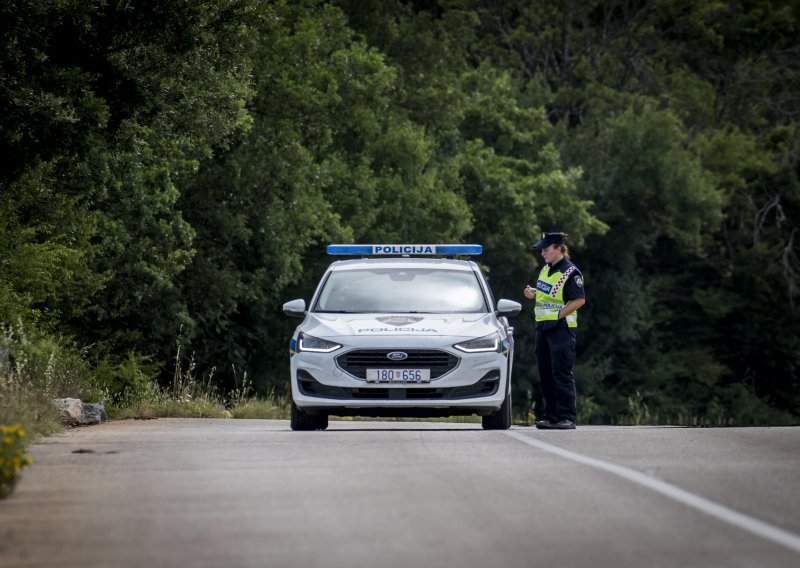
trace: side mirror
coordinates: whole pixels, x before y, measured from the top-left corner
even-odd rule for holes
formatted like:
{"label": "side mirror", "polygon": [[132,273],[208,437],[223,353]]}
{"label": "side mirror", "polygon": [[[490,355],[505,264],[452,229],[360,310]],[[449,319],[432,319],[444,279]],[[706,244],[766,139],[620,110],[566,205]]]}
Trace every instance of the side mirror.
{"label": "side mirror", "polygon": [[521,304],[517,302],[505,299],[500,299],[497,303],[497,312],[498,316],[506,316],[511,317],[515,316],[521,312],[522,308]]}
{"label": "side mirror", "polygon": [[305,300],[301,299],[297,299],[285,303],[283,306],[283,311],[287,316],[294,317],[305,317],[306,311],[306,305]]}

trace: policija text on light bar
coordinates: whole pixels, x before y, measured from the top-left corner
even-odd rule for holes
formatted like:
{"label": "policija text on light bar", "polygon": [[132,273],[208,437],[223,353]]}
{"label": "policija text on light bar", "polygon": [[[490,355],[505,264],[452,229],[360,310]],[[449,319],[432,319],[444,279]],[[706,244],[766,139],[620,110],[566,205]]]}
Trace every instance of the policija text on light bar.
{"label": "policija text on light bar", "polygon": [[474,244],[369,244],[367,245],[327,245],[327,251],[329,255],[382,255],[481,255],[483,246]]}

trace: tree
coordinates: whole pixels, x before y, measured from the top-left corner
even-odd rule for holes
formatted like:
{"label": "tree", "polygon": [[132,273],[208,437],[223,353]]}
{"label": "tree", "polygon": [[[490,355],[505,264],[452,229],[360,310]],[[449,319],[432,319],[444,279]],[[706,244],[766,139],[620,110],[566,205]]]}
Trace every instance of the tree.
{"label": "tree", "polygon": [[[797,257],[792,219],[796,219],[796,91],[797,7],[795,3],[768,0],[761,2],[556,2],[544,1],[526,6],[476,0],[458,3],[478,11],[483,29],[481,48],[495,65],[516,71],[517,76],[528,81],[525,97],[546,107],[548,119],[555,124],[566,165],[582,168],[581,195],[596,202],[596,214],[611,228],[607,234],[590,242],[585,270],[592,295],[599,294],[603,304],[590,301],[586,309],[588,363],[583,368],[598,417],[606,420],[624,416],[628,401],[636,399],[662,415],[742,422],[786,419],[768,407],[797,412],[797,343],[795,306]],[[740,309],[764,293],[772,303],[788,307],[777,314],[746,316]]]}
{"label": "tree", "polygon": [[59,324],[82,342],[98,344],[99,350],[122,354],[133,347],[145,353],[158,353],[174,339],[187,315],[173,282],[191,259],[193,231],[176,207],[179,181],[195,173],[198,161],[248,123],[244,104],[249,95],[249,56],[255,38],[253,24],[259,13],[256,3],[235,1],[223,2],[136,4],[110,4],[103,2],[11,2],[1,8],[4,79],[0,97],[2,152],[7,158],[1,171],[3,220],[1,242],[10,280],[4,283],[4,315],[10,315],[8,304],[22,303],[51,316],[51,325]]}
{"label": "tree", "polygon": [[316,1],[274,5],[262,29],[262,46],[255,65],[256,95],[249,108],[254,118],[252,130],[228,153],[205,164],[198,181],[186,190],[182,203],[190,223],[197,229],[197,256],[183,277],[183,289],[198,327],[191,345],[198,353],[201,371],[217,367],[216,378],[228,387],[235,383],[234,369],[247,370],[259,390],[285,388],[286,346],[291,331],[279,309],[291,286],[301,282],[302,293],[307,296],[329,260],[320,255],[323,243],[339,240],[447,240],[459,237],[470,225],[465,204],[452,189],[452,176],[447,166],[435,162],[425,132],[389,107],[397,75],[378,52],[357,39],[340,10]]}

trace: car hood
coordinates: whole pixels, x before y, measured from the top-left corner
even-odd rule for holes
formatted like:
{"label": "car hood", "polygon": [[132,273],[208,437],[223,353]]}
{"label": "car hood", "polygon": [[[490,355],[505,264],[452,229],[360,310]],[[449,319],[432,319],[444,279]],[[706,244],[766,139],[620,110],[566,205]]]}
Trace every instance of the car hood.
{"label": "car hood", "polygon": [[442,336],[474,338],[490,334],[498,329],[498,324],[494,314],[412,314],[408,315],[388,314],[319,314],[309,313],[301,328],[305,332],[313,336],[327,338],[361,336]]}

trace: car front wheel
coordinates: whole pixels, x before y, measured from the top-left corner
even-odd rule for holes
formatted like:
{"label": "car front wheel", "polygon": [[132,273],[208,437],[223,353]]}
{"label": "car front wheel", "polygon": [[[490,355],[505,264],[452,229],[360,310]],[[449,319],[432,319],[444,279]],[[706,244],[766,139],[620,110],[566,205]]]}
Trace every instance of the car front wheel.
{"label": "car front wheel", "polygon": [[511,396],[509,393],[498,411],[490,415],[482,417],[482,425],[484,430],[506,430],[510,428],[512,415],[511,412]]}
{"label": "car front wheel", "polygon": [[293,400],[291,403],[291,414],[290,421],[291,429],[297,431],[324,430],[328,427],[328,414],[312,415],[298,408]]}

